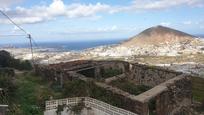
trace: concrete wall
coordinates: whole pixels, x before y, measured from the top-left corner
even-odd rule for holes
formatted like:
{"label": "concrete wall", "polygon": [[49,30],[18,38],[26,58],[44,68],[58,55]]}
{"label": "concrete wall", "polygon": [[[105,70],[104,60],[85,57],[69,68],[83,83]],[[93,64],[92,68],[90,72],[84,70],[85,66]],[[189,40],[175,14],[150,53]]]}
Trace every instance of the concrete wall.
{"label": "concrete wall", "polygon": [[[81,114],[79,115],[111,115],[104,112],[94,108],[88,109],[84,108],[81,112]],[[65,108],[63,112],[61,112],[61,115],[76,115],[76,114],[70,111]],[[52,109],[54,110],[45,111],[44,114],[45,115],[57,115],[56,110],[57,109]]]}
{"label": "concrete wall", "polygon": [[7,115],[6,112],[7,111],[8,105],[0,105],[0,115]]}

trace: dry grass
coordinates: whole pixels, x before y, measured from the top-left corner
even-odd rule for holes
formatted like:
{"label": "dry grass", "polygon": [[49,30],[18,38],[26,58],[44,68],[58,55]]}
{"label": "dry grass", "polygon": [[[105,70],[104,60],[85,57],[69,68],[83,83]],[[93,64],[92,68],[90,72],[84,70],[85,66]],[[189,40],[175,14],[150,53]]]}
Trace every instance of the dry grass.
{"label": "dry grass", "polygon": [[173,56],[136,56],[134,60],[137,61],[145,63],[155,64],[159,64],[176,63],[189,62],[193,62],[197,63],[204,64],[204,54],[194,54],[190,55],[189,53],[189,55]]}

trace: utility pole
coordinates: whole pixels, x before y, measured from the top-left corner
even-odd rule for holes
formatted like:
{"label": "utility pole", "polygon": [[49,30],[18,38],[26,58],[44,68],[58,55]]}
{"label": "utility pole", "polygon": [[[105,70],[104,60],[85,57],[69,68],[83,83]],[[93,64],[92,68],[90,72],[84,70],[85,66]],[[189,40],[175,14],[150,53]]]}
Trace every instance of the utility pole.
{"label": "utility pole", "polygon": [[30,34],[28,34],[28,37],[30,45],[31,54],[32,58],[31,56],[32,59],[32,63],[33,61],[33,49],[32,42],[32,38]]}
{"label": "utility pole", "polygon": [[28,34],[29,43],[30,43],[31,56],[31,60],[32,66],[34,70],[35,73],[36,71],[34,60],[33,51],[32,38],[30,34]]}

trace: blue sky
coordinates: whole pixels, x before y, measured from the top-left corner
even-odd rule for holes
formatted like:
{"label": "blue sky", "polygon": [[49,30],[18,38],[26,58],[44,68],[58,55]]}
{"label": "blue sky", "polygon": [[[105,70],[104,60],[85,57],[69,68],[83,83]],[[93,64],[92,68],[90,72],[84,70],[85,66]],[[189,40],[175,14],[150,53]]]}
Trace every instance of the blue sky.
{"label": "blue sky", "polygon": [[[143,30],[150,27],[160,25],[171,27],[195,35],[200,34],[204,34],[204,0],[135,0],[14,0],[0,0],[0,9],[10,16],[14,21],[22,26],[26,30],[38,41],[75,41],[98,40],[126,39],[137,34]],[[0,42],[20,42],[25,40],[24,37],[1,37],[1,35],[20,34],[24,34],[17,28],[10,24],[7,19],[0,14]]]}

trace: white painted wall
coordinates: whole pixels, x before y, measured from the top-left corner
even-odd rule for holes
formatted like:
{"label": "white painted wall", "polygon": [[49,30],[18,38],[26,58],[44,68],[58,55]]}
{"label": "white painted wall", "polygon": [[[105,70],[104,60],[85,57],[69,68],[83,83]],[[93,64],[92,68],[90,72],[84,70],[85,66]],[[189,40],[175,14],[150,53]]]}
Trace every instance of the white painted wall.
{"label": "white painted wall", "polygon": [[[92,108],[90,110],[84,109],[82,111],[80,115],[111,115],[109,114],[108,114],[102,111]],[[57,109],[52,109],[54,110],[49,110],[44,112],[44,115],[57,115],[56,110]],[[64,109],[64,111],[60,114],[63,115],[74,115],[74,113],[72,113],[69,111],[66,110],[68,109]]]}

